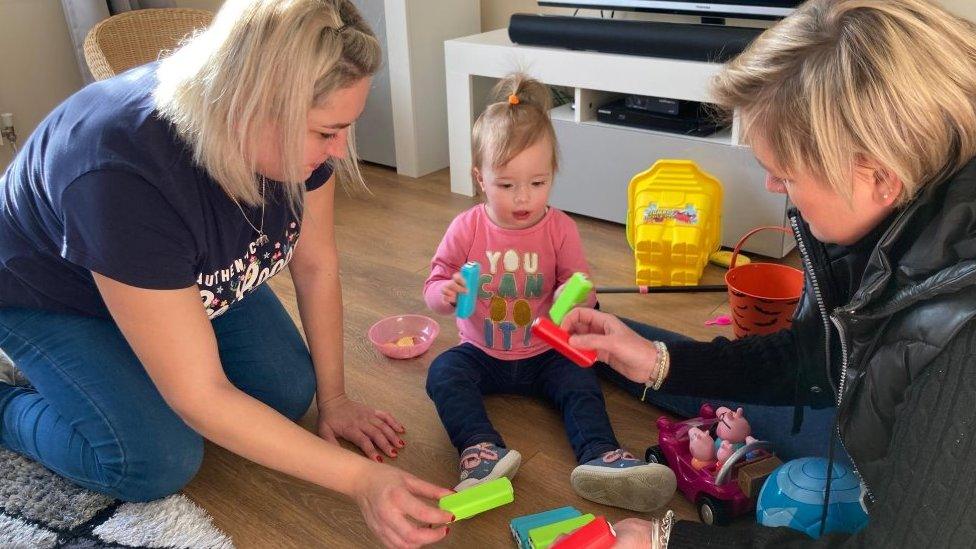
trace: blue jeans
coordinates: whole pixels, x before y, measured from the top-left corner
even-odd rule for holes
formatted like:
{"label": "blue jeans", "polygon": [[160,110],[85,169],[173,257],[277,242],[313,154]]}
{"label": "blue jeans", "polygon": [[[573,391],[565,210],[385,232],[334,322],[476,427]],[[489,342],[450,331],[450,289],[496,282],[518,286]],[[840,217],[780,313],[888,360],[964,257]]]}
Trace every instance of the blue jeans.
{"label": "blue jeans", "polygon": [[546,398],[558,408],[563,416],[566,431],[578,462],[583,463],[620,447],[614,435],[606,410],[603,394],[596,373],[591,368],[581,368],[552,350],[529,358],[509,361],[496,359],[470,343],[465,343],[445,351],[433,361],[428,372],[426,388],[453,443],[459,452],[472,445],[488,441],[504,448],[504,440],[493,427],[486,413],[482,396],[489,394],[512,394]]}
{"label": "blue jeans", "polygon": [[[793,406],[775,406],[753,405],[720,400],[707,400],[715,406],[742,407],[756,437],[771,442],[776,453],[783,461],[810,456],[827,456],[828,442],[836,412],[835,408],[816,409],[809,407],[803,407],[803,423],[798,433],[792,433],[794,412]],[[701,398],[648,391],[646,399],[647,403],[682,417],[694,417],[698,415],[699,407],[706,400]],[[644,338],[666,342],[691,339],[682,335],[626,319],[621,319]],[[597,366],[600,373],[613,381],[631,394],[639,398],[644,391],[644,385],[630,381],[600,362]],[[848,459],[838,442],[835,447],[835,455],[841,460]]]}
{"label": "blue jeans", "polygon": [[[179,491],[196,473],[203,457],[203,440],[168,407],[113,320],[30,309],[0,308],[0,346],[29,379],[31,387],[15,387],[0,383],[0,445],[27,456],[86,488],[128,501],[147,501]],[[235,386],[294,420],[306,413],[315,391],[315,376],[308,350],[289,316],[268,286],[263,285],[212,322],[224,371]],[[188,367],[174,363],[173,368]]]}

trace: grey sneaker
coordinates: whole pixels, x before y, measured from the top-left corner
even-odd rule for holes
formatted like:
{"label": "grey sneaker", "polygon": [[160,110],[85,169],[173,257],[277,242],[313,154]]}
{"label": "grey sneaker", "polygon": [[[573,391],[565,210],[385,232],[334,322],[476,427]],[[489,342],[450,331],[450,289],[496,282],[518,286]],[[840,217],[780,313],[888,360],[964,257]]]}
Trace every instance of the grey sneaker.
{"label": "grey sneaker", "polygon": [[640,512],[650,512],[663,506],[671,500],[676,489],[676,478],[671,469],[664,465],[647,463],[636,458],[631,454],[621,449],[616,449],[576,467],[571,474],[571,483],[576,493],[586,499],[599,503]]}
{"label": "grey sneaker", "polygon": [[28,386],[29,382],[25,375],[18,369],[15,366],[9,357],[0,349],[0,383],[16,386]]}
{"label": "grey sneaker", "polygon": [[514,478],[520,465],[521,459],[519,452],[485,442],[466,448],[460,456],[460,482],[454,489],[458,491],[492,480],[503,477]]}

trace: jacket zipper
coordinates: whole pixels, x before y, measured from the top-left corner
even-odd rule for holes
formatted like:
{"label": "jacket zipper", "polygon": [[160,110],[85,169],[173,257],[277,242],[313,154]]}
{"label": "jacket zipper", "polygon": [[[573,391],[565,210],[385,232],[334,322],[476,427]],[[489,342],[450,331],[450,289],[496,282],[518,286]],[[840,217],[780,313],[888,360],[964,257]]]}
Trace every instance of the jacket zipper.
{"label": "jacket zipper", "polygon": [[[828,378],[837,393],[837,408],[839,416],[848,363],[848,352],[843,327],[837,319],[828,314],[822,295],[811,261],[810,256],[800,232],[798,223],[795,216],[789,216],[790,223],[793,230],[806,272],[809,276],[824,326],[826,354],[828,358],[827,369]],[[834,382],[829,362],[830,352],[830,322],[834,323],[839,332],[842,358],[842,364],[840,382]],[[840,425],[837,421],[836,429],[841,445],[850,458],[853,470],[862,484],[869,499],[874,503],[875,499],[868,485],[861,474],[853,458],[847,449],[840,431]]]}
{"label": "jacket zipper", "polygon": [[830,369],[829,361],[830,351],[830,325],[828,319],[828,315],[816,275],[814,273],[808,252],[805,243],[801,237],[799,227],[795,217],[790,215],[790,222],[802,257],[805,270],[809,276],[814,291],[814,295],[820,312],[825,334],[825,355],[828,359],[827,369],[828,379],[833,387],[833,389],[839,393],[837,384],[833,379]]}
{"label": "jacket zipper", "polygon": [[[837,412],[839,418],[842,398],[846,380],[846,375],[848,367],[848,350],[843,326],[839,319],[831,314],[830,319],[839,332],[841,349],[842,363],[839,386],[837,397]],[[872,503],[876,502],[875,498],[869,486],[861,474],[853,457],[847,449],[842,435],[840,431],[840,424],[838,420],[836,425],[836,429],[839,441],[851,460],[852,468],[864,487],[866,494]]]}

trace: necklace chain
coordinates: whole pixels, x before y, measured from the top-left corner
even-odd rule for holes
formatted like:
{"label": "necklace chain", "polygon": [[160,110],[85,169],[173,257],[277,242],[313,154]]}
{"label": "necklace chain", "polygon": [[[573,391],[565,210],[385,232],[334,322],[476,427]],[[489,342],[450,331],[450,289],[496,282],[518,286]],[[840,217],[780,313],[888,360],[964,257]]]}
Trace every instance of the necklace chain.
{"label": "necklace chain", "polygon": [[263,230],[265,217],[265,198],[266,184],[267,180],[264,176],[260,176],[261,182],[261,202],[262,200],[261,215],[260,228],[254,225],[250,220],[242,207],[236,198],[232,199],[239,209],[248,225],[258,234],[257,243],[258,245],[262,245],[268,242],[268,237],[265,235]]}

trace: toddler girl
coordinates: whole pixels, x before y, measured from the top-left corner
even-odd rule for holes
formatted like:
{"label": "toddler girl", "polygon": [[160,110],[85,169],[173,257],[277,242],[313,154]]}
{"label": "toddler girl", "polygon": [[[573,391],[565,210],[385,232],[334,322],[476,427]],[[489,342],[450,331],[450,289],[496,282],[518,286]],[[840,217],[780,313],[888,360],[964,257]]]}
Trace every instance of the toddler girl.
{"label": "toddler girl", "polygon": [[[577,229],[571,217],[547,204],[557,166],[557,150],[554,130],[549,117],[550,92],[543,84],[518,74],[500,81],[493,94],[502,100],[489,105],[473,126],[472,173],[486,200],[454,218],[436,252],[423,294],[430,309],[443,314],[453,313],[459,293],[477,292],[475,313],[457,321],[462,343],[435,358],[428,372],[427,390],[454,445],[459,449],[461,470],[458,490],[503,476],[513,477],[521,463],[520,453],[507,447],[486,414],[481,395],[502,393],[545,397],[560,410],[579,465],[572,471],[571,484],[578,495],[596,502],[646,512],[666,504],[675,490],[675,477],[666,466],[645,463],[621,448],[613,433],[600,386],[593,370],[580,368],[531,334],[530,327],[535,317],[547,315],[557,288],[575,272],[589,272]],[[467,288],[458,270],[468,261],[478,261],[482,271],[476,288]],[[591,294],[584,305],[593,307],[596,298]]]}

